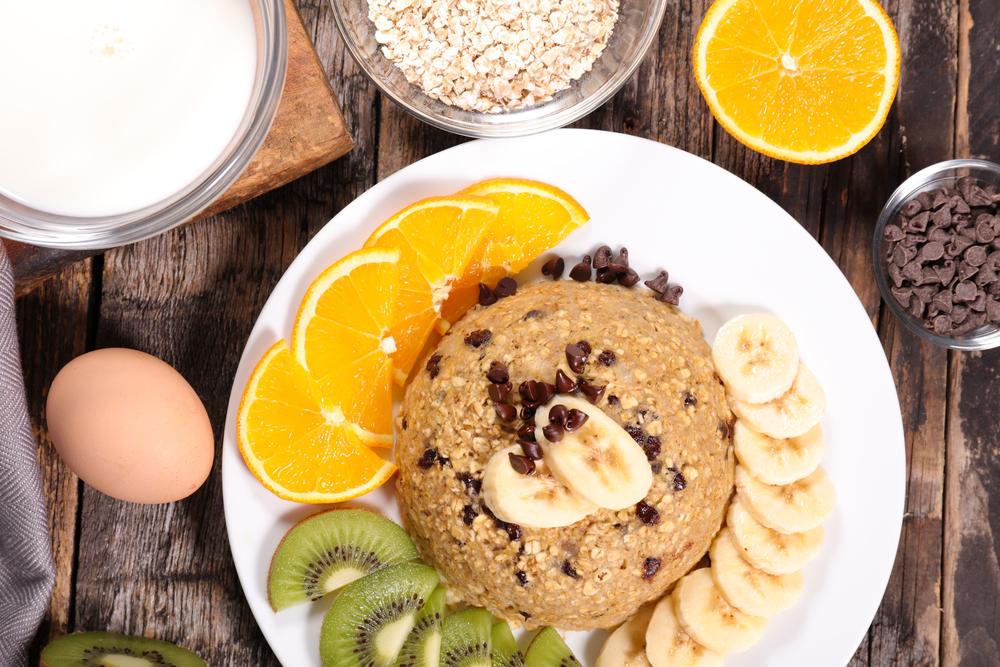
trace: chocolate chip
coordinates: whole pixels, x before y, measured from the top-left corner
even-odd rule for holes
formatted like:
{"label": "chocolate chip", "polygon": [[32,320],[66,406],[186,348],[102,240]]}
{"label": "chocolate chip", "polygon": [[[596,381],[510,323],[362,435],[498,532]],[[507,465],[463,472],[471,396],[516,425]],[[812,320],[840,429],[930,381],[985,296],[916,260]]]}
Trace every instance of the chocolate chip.
{"label": "chocolate chip", "polygon": [[945,249],[942,243],[935,241],[930,241],[920,249],[920,256],[923,261],[935,261],[942,258],[944,255]]}
{"label": "chocolate chip", "polygon": [[578,389],[576,381],[571,378],[562,370],[558,369],[556,373],[555,384],[556,392],[560,394],[575,394]]}
{"label": "chocolate chip", "polygon": [[512,390],[512,384],[508,382],[504,384],[490,384],[488,388],[488,394],[493,401],[497,403],[504,403]]}
{"label": "chocolate chip", "polygon": [[687,484],[686,478],[684,476],[679,470],[675,468],[670,469],[673,474],[673,490],[678,492],[682,491],[686,488]]}
{"label": "chocolate chip", "polygon": [[408,421],[407,417],[404,416],[401,420],[401,427],[404,432],[408,429]]}
{"label": "chocolate chip", "polygon": [[503,362],[497,361],[492,361],[486,376],[490,382],[496,384],[507,384],[510,380],[508,368]]}
{"label": "chocolate chip", "polygon": [[585,340],[579,340],[576,344],[586,355],[590,355],[592,352],[592,348],[589,342]]}
{"label": "chocolate chip", "polygon": [[902,206],[900,210],[901,214],[907,217],[910,217],[919,213],[922,209],[920,202],[915,199],[911,199]]}
{"label": "chocolate chip", "polygon": [[537,407],[532,405],[522,405],[520,412],[520,418],[524,421],[530,421],[534,419],[535,414]]}
{"label": "chocolate chip", "polygon": [[527,312],[522,318],[523,321],[544,317],[544,312],[536,309],[532,309]]}
{"label": "chocolate chip", "polygon": [[948,315],[943,314],[935,317],[932,323],[933,331],[939,335],[946,335],[950,333],[953,327],[953,321]]}
{"label": "chocolate chip", "polygon": [[888,224],[883,231],[883,239],[887,242],[897,242],[904,238],[904,233],[901,228],[896,225]]}
{"label": "chocolate chip", "polygon": [[471,526],[478,515],[478,513],[473,505],[468,504],[463,507],[462,514],[462,519],[466,526]]}
{"label": "chocolate chip", "polygon": [[717,429],[722,439],[728,439],[730,435],[730,429],[728,423],[725,421],[720,419],[717,424]]}
{"label": "chocolate chip", "polygon": [[680,298],[683,293],[683,288],[679,285],[673,285],[667,288],[666,292],[658,297],[659,300],[674,306],[678,306]]}
{"label": "chocolate chip", "polygon": [[623,246],[619,248],[619,252],[617,257],[614,261],[614,264],[620,267],[624,270],[629,268],[629,252],[627,248]]}
{"label": "chocolate chip", "polygon": [[608,395],[608,404],[614,407],[618,407],[620,404],[619,398],[615,395]]}
{"label": "chocolate chip", "polygon": [[926,231],[930,221],[930,213],[926,211],[923,211],[911,218],[908,225],[910,231],[921,232]]}
{"label": "chocolate chip", "polygon": [[933,267],[938,276],[939,282],[944,285],[949,285],[954,277],[956,272],[956,267],[954,261],[950,260],[947,260],[939,266]]}
{"label": "chocolate chip", "polygon": [[593,403],[598,403],[602,397],[606,389],[606,386],[600,386],[591,384],[585,381],[579,381],[578,384],[580,391]]}
{"label": "chocolate chip", "polygon": [[438,458],[438,453],[436,449],[432,448],[426,448],[418,462],[419,467],[425,470],[431,468]]}
{"label": "chocolate chip", "polygon": [[979,267],[986,263],[987,259],[987,250],[982,246],[977,245],[968,248],[964,254],[965,261],[967,261],[971,266]]}
{"label": "chocolate chip", "polygon": [[439,454],[437,461],[440,468],[451,467],[451,459],[447,457],[443,456]]}
{"label": "chocolate chip", "polygon": [[565,355],[568,365],[575,373],[579,374],[583,372],[588,359],[588,353],[578,344],[568,344],[565,349]]}
{"label": "chocolate chip", "polygon": [[555,393],[555,387],[547,383],[535,380],[529,380],[522,382],[519,386],[519,393],[524,403],[536,407],[548,402]]}
{"label": "chocolate chip", "polygon": [[592,261],[590,255],[584,255],[581,261],[572,268],[570,272],[570,278],[579,282],[585,282],[591,279],[592,272],[591,263]]}
{"label": "chocolate chip", "polygon": [[534,473],[536,468],[534,460],[526,456],[519,455],[512,452],[508,454],[511,467],[518,473],[522,475],[530,475]]}
{"label": "chocolate chip", "polygon": [[489,306],[494,304],[497,302],[498,298],[494,291],[484,284],[480,282],[479,287],[478,303],[482,306]]}
{"label": "chocolate chip", "polygon": [[517,429],[516,434],[520,441],[535,442],[536,437],[535,432],[535,423],[526,423]]}
{"label": "chocolate chip", "polygon": [[574,409],[569,410],[563,425],[567,432],[572,432],[577,430],[585,424],[589,418],[588,414],[578,409],[574,408]]}
{"label": "chocolate chip", "polygon": [[477,494],[481,491],[482,482],[474,477],[471,473],[465,472],[458,472],[456,475],[457,479],[465,486],[466,490],[475,494]]}
{"label": "chocolate chip", "polygon": [[437,377],[440,371],[440,363],[442,359],[442,355],[438,353],[434,353],[428,360],[425,367],[427,371],[432,379]]}
{"label": "chocolate chip", "polygon": [[566,575],[573,579],[579,579],[579,574],[572,565],[569,560],[565,560],[562,565],[562,572]]}
{"label": "chocolate chip", "polygon": [[512,405],[505,403],[495,402],[493,406],[499,419],[504,422],[512,422],[517,416],[517,409]]}
{"label": "chocolate chip", "polygon": [[647,557],[644,562],[643,567],[642,577],[644,580],[648,580],[654,577],[658,572],[661,566],[661,561],[659,558],[651,557]]}
{"label": "chocolate chip", "polygon": [[488,329],[482,329],[470,332],[464,339],[464,343],[474,348],[478,348],[490,341],[492,337],[492,332]]}
{"label": "chocolate chip", "polygon": [[626,424],[623,428],[639,445],[643,444],[645,437],[645,433],[640,426],[633,424]]}
{"label": "chocolate chip", "polygon": [[518,285],[514,279],[510,277],[503,277],[497,284],[495,288],[495,292],[498,298],[504,298],[512,296],[516,294]]}
{"label": "chocolate chip", "polygon": [[520,440],[519,444],[526,457],[533,460],[541,460],[543,457],[543,452],[539,444],[533,440],[532,441]]}
{"label": "chocolate chip", "polygon": [[644,282],[645,286],[658,294],[663,294],[669,286],[669,274],[665,271],[660,271],[654,278]]}
{"label": "chocolate chip", "polygon": [[943,207],[931,213],[931,223],[942,228],[951,226],[952,222],[952,215],[950,211],[947,207]]}
{"label": "chocolate chip", "polygon": [[975,227],[976,241],[982,244],[988,244],[997,238],[996,224],[999,219],[985,214],[978,217]]}
{"label": "chocolate chip", "polygon": [[659,437],[653,435],[646,437],[645,442],[642,446],[645,454],[648,460],[651,461],[655,460],[661,453],[661,441]]}
{"label": "chocolate chip", "polygon": [[549,412],[549,423],[564,426],[569,412],[565,405],[557,404],[552,407]]}
{"label": "chocolate chip", "polygon": [[563,275],[565,268],[565,261],[562,257],[556,256],[546,261],[542,268],[542,274],[550,277],[554,280],[559,280]]}
{"label": "chocolate chip", "polygon": [[618,275],[618,283],[624,287],[630,288],[634,286],[639,282],[640,278],[639,274],[634,270],[629,268],[624,272]]}
{"label": "chocolate chip", "polygon": [[606,268],[611,263],[613,255],[611,248],[606,245],[602,245],[594,251],[593,260],[593,268],[599,270]]}
{"label": "chocolate chip", "polygon": [[992,323],[1000,325],[1000,300],[991,297],[986,300],[986,313],[988,318]]}
{"label": "chocolate chip", "polygon": [[609,350],[603,350],[598,356],[598,361],[605,366],[609,367],[615,364],[617,360],[615,354],[612,350],[608,349]]}
{"label": "chocolate chip", "polygon": [[642,523],[650,526],[659,524],[660,520],[660,514],[653,506],[641,500],[636,506],[636,514]]}
{"label": "chocolate chip", "polygon": [[611,284],[617,281],[619,274],[609,266],[601,269],[597,269],[595,276],[595,281],[601,284]]}
{"label": "chocolate chip", "polygon": [[520,525],[504,522],[497,520],[499,525],[507,534],[510,541],[519,541],[522,537],[522,530]]}
{"label": "chocolate chip", "polygon": [[518,582],[522,587],[526,586],[528,582],[528,578],[526,573],[522,570],[515,571],[515,576]]}
{"label": "chocolate chip", "polygon": [[542,430],[545,438],[551,443],[556,443],[562,440],[565,432],[562,426],[550,423],[544,426]]}
{"label": "chocolate chip", "polygon": [[698,402],[695,396],[689,392],[685,392],[684,399],[684,407],[692,407],[696,406]]}
{"label": "chocolate chip", "polygon": [[978,291],[976,285],[969,281],[962,281],[957,284],[954,289],[954,299],[957,301],[968,302],[975,299]]}

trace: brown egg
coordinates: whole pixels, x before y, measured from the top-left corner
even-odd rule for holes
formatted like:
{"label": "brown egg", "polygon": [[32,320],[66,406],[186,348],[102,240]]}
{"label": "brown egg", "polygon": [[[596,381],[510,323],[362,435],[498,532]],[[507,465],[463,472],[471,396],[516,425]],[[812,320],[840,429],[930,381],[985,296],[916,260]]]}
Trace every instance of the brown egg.
{"label": "brown egg", "polygon": [[66,365],[53,380],[47,402],[47,421],[50,438],[66,465],[86,483],[111,497],[138,503],[167,503],[187,497],[202,485],[211,471],[214,455],[214,440],[211,425],[203,404],[189,383],[173,368],[157,358],[135,350],[110,348],[84,354]]}

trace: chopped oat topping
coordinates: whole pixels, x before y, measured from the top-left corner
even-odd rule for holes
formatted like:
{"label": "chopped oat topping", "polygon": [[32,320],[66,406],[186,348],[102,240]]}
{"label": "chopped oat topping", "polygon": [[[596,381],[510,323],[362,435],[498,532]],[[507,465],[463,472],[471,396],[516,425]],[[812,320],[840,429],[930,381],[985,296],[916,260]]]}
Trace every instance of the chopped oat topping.
{"label": "chopped oat topping", "polygon": [[618,19],[619,0],[369,0],[369,17],[375,26],[375,38],[386,58],[392,61],[412,84],[418,85],[430,96],[461,109],[492,113],[527,107],[548,100],[589,71],[606,46]]}

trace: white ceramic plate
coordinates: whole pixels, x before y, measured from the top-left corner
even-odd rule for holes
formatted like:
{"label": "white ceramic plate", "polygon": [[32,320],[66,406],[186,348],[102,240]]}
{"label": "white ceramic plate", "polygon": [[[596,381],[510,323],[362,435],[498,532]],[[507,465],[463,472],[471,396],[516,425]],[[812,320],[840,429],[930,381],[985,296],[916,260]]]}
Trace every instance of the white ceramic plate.
{"label": "white ceramic plate", "polygon": [[[235,417],[245,383],[262,353],[278,339],[290,335],[294,314],[306,286],[325,266],[358,247],[381,220],[415,199],[453,192],[477,180],[501,175],[534,178],[556,184],[577,197],[593,218],[556,249],[569,256],[580,255],[603,243],[628,245],[632,264],[644,275],[662,267],[685,288],[682,309],[700,319],[710,341],[723,321],[742,312],[767,310],[783,318],[797,335],[803,359],[819,377],[829,397],[824,428],[828,441],[824,464],[838,490],[838,509],[826,524],[827,536],[821,557],[806,569],[806,591],[797,606],[772,620],[763,641],[747,653],[730,656],[727,666],[842,667],[861,642],[882,597],[895,556],[903,512],[905,469],[903,432],[896,391],[880,342],[852,288],[819,245],[783,210],[751,186],[708,161],[657,143],[617,134],[579,130],[562,130],[533,137],[471,142],[434,155],[396,173],[358,198],[322,229],[295,260],[270,296],[251,334],[234,381],[226,427],[223,454],[224,501],[230,543],[244,593],[269,644],[285,667],[319,666],[318,637],[325,604],[305,605],[275,615],[266,601],[266,578],[270,557],[285,531],[296,521],[320,509],[281,501],[263,488],[243,465],[235,440]],[[593,665],[604,633],[571,633],[569,643],[585,665]],[[398,520],[390,484],[358,501]]]}

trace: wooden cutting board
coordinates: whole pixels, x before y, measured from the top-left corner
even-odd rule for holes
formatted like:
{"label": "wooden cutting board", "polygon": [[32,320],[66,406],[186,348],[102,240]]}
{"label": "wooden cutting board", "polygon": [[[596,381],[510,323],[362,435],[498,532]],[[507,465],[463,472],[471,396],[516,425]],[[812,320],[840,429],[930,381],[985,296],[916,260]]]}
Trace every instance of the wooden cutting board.
{"label": "wooden cutting board", "polygon": [[[296,8],[292,0],[285,0],[289,31],[288,68],[284,90],[271,130],[263,146],[242,175],[226,193],[199,217],[206,217],[281,186],[322,166],[347,153],[353,145],[332,90]],[[6,250],[13,264],[18,294],[29,291],[68,264],[92,255],[97,251],[71,251],[34,247],[6,240]]]}

